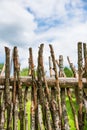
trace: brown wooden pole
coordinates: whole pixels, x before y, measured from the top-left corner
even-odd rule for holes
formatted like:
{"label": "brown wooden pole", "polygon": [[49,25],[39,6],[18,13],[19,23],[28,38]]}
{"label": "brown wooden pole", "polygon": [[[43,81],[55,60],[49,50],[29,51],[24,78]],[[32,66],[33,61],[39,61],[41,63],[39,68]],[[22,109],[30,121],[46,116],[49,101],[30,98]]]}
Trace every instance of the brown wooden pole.
{"label": "brown wooden pole", "polygon": [[0,129],[2,129],[2,124],[1,120],[2,110],[2,91],[0,91]]}
{"label": "brown wooden pole", "polygon": [[[58,80],[59,78],[59,82],[60,88],[64,87],[65,88],[75,88],[76,86],[77,84],[78,86],[78,78],[71,77],[73,78],[65,77],[59,77]],[[32,82],[32,78],[29,76],[20,76],[20,78],[19,78],[21,83],[21,87],[25,85],[26,86],[30,87]],[[46,77],[46,80],[49,87],[54,87],[56,82],[55,78],[53,76],[52,78]],[[0,89],[3,90],[4,88],[3,84],[4,86],[5,84],[5,76],[1,76],[0,81],[0,86],[1,84]],[[12,75],[9,79],[10,80],[9,84],[9,88],[12,89],[13,88],[14,78]],[[86,85],[87,81],[86,83],[86,78],[82,78],[82,81],[83,85]],[[16,84],[18,84],[18,80],[16,78]],[[42,84],[44,84],[44,82],[42,79]],[[85,88],[87,88],[87,86],[82,86]],[[38,81],[36,78],[36,83]]]}
{"label": "brown wooden pole", "polygon": [[[46,76],[45,76],[45,71],[44,72],[43,53],[42,53],[42,55],[40,56],[41,57],[41,71],[42,71],[42,77],[44,82],[44,96],[45,96],[45,113],[46,115],[45,116],[46,116],[46,127],[47,127],[47,130],[52,130],[52,126],[51,123],[52,122],[50,116],[51,116],[51,112],[50,112],[51,109],[50,106],[51,106],[51,102],[50,102],[50,92],[49,92],[49,87],[48,87],[48,84],[47,85]],[[41,44],[41,51],[44,52],[42,51],[43,50],[43,44]],[[51,63],[50,63],[50,67],[51,67]],[[51,61],[50,61],[51,62]]]}
{"label": "brown wooden pole", "polygon": [[78,113],[79,125],[79,129],[82,130],[83,130],[83,122],[82,118],[83,104],[83,89],[82,76],[82,70],[83,72],[82,66],[83,68],[82,63],[82,44],[80,41],[78,44],[78,84],[79,98],[79,109]]}
{"label": "brown wooden pole", "polygon": [[16,125],[17,127],[16,122],[17,124],[17,119],[16,114],[17,116],[16,111],[17,111],[16,108],[17,104],[16,103],[17,98],[16,100],[17,96],[17,89],[16,91],[17,87],[17,81],[16,83],[17,77],[17,56],[18,58],[17,51],[17,47],[14,47],[13,52],[13,66],[14,76],[13,89],[12,93],[13,103],[13,130],[16,130]]}
{"label": "brown wooden pole", "polygon": [[[78,74],[76,69],[74,65],[72,64],[74,63],[71,63],[70,59],[67,55],[67,59],[70,67],[72,71],[75,78],[78,78]],[[78,96],[79,98],[78,93],[78,85],[76,85],[75,89],[75,93],[77,104],[78,102]]]}
{"label": "brown wooden pole", "polygon": [[18,84],[17,88],[18,86],[18,93],[19,107],[19,112],[20,126],[20,130],[24,130],[24,106],[23,102],[22,89],[20,79],[20,66],[18,58],[18,50],[16,50],[16,56],[17,54],[16,63],[16,70],[17,76]]}
{"label": "brown wooden pole", "polygon": [[[58,113],[59,115],[58,115],[59,117],[57,117],[57,120],[56,120],[59,126],[58,126],[59,128],[58,129],[61,129],[61,98],[60,98],[60,86],[59,86],[58,72],[57,72],[56,62],[55,61],[57,61],[55,59],[54,51],[52,45],[49,45],[50,48],[50,53],[51,53],[52,61],[53,62],[53,69],[55,73],[55,80],[57,81],[55,83],[54,93],[56,94],[54,96],[55,99],[54,100],[58,103],[58,109],[59,109],[59,113]],[[55,106],[57,105],[55,104]],[[54,113],[57,114],[57,113]],[[56,99],[58,99],[56,100]],[[57,115],[56,115],[57,116]],[[55,123],[56,123],[56,122]]]}
{"label": "brown wooden pole", "polygon": [[36,81],[35,75],[34,64],[33,59],[32,48],[29,48],[29,52],[30,58],[29,58],[31,62],[30,61],[31,70],[32,82],[31,95],[31,130],[37,130],[38,128],[38,124],[37,113],[38,115],[37,110],[37,94]]}
{"label": "brown wooden pole", "polygon": [[6,63],[5,76],[5,103],[7,111],[7,130],[12,130],[12,123],[11,114],[12,116],[11,110],[11,106],[12,108],[11,104],[10,91],[9,87],[10,83],[10,49],[6,47],[5,48],[6,59]]}
{"label": "brown wooden pole", "polygon": [[49,65],[50,77],[52,77],[52,68],[51,57],[49,55]]}
{"label": "brown wooden pole", "polygon": [[73,62],[72,64],[68,55],[67,58],[67,59],[70,67],[74,75],[74,77],[78,78],[78,76],[75,66],[74,67]]}
{"label": "brown wooden pole", "polygon": [[[41,44],[38,52],[38,71],[37,71],[37,78],[38,78],[38,90],[37,93],[38,93],[38,104],[39,104],[39,106],[38,106],[38,116],[39,118],[38,118],[39,119],[39,125],[42,126],[42,130],[44,129],[45,126],[45,120],[47,119],[45,118],[45,96],[44,97],[43,84],[42,84],[42,71],[41,71],[42,59],[41,58],[42,58],[42,54],[43,54],[43,44],[42,45]],[[42,107],[41,107],[41,110],[42,110],[42,115],[41,115],[41,112],[40,112],[40,104]],[[40,118],[42,117],[42,121],[40,122]],[[44,116],[42,117],[42,115]],[[42,122],[42,123],[41,122]]]}
{"label": "brown wooden pole", "polygon": [[[5,120],[5,116],[3,114],[3,103],[5,106],[5,101],[3,101],[4,97],[3,95],[4,93],[1,89],[0,94],[0,128],[1,130],[4,129]],[[5,63],[1,71],[0,76],[0,77],[4,74],[5,70]]]}

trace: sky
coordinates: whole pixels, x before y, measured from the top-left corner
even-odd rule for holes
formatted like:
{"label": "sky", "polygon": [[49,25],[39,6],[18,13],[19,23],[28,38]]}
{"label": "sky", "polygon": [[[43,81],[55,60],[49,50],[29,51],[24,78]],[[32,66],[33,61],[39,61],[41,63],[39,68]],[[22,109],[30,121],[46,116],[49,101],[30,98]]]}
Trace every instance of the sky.
{"label": "sky", "polygon": [[65,57],[69,56],[74,65],[77,66],[77,44],[79,41],[87,43],[87,0],[0,0],[0,63],[5,61],[5,54],[4,47],[6,46],[10,48],[12,54],[12,50],[14,46],[18,46],[19,56],[21,68],[28,67],[29,47],[32,47],[33,51],[33,54],[35,65],[37,64],[38,50],[41,43],[44,43],[44,64],[46,69],[47,69],[48,63],[48,57],[50,54],[49,44],[52,44],[53,46],[56,58],[57,60],[59,57],[59,55],[63,55],[64,59],[64,66],[68,66],[67,58]]}

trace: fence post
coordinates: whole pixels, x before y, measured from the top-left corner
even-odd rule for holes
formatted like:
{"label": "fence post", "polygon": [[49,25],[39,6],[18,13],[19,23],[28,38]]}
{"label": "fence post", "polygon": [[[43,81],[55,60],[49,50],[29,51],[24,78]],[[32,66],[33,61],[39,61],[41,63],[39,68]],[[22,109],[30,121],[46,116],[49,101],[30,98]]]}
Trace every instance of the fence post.
{"label": "fence post", "polygon": [[6,63],[5,76],[5,103],[7,111],[7,130],[12,130],[12,106],[10,94],[10,86],[9,88],[10,84],[10,49],[6,47],[5,48],[6,59]]}
{"label": "fence post", "polygon": [[[54,123],[56,125],[57,123],[59,124],[57,126],[59,130],[61,129],[61,122],[62,120],[61,120],[61,98],[60,98],[60,86],[59,87],[58,72],[57,73],[56,60],[55,59],[54,51],[53,48],[51,44],[49,46],[50,47],[50,53],[51,53],[52,61],[53,62],[53,69],[55,73],[55,80],[56,80],[56,83],[55,83],[55,88],[54,88],[55,90],[54,91],[55,91],[55,94],[54,97],[55,97],[55,100],[58,103],[58,110],[59,110],[59,113],[58,113],[59,115],[58,115],[59,117],[58,118],[55,112],[55,114],[56,116],[55,119],[56,121]],[[57,117],[57,120],[56,120],[56,117]],[[56,121],[58,121],[56,122]],[[56,100],[57,99],[57,100]],[[55,104],[56,105],[56,104]],[[59,126],[58,126],[59,125]]]}
{"label": "fence post", "polygon": [[[64,127],[64,130],[70,130],[68,118],[66,107],[66,99],[65,88],[61,88],[61,100],[62,112],[62,116],[61,116],[63,120],[63,124],[64,123],[63,125]],[[60,77],[64,77],[65,73],[64,75],[63,64],[63,57],[61,54],[59,57],[59,75]],[[62,125],[62,122],[61,123]]]}
{"label": "fence post", "polygon": [[20,80],[20,65],[18,59],[18,50],[16,50],[17,55],[16,53],[17,56],[16,61],[16,69],[17,73],[18,87],[18,93],[19,107],[19,112],[20,126],[20,130],[24,130],[24,108],[23,99],[22,92],[22,88]]}
{"label": "fence post", "polygon": [[82,76],[82,72],[83,70],[82,66],[83,68],[82,63],[82,44],[80,41],[78,44],[78,90],[79,96],[78,94],[79,98],[79,109],[78,114],[79,128],[81,130],[83,130],[83,117],[82,119],[83,115],[83,89]]}

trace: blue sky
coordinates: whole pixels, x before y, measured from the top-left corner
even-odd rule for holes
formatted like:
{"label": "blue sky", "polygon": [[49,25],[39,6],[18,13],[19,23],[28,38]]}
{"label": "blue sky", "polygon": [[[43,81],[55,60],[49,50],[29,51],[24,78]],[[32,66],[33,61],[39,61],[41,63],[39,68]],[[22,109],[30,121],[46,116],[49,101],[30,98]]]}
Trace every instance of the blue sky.
{"label": "blue sky", "polygon": [[44,43],[45,44],[44,55],[44,63],[47,67],[49,52],[49,44],[52,44],[54,48],[57,60],[60,54],[64,55],[64,62],[65,66],[68,65],[66,58],[68,56],[70,56],[70,58],[75,65],[77,65],[77,42],[81,41],[83,42],[87,42],[87,1],[85,0],[34,0],[0,0],[0,62],[4,62],[5,59],[4,46],[7,46],[12,50],[15,45],[18,46],[20,62],[22,68],[28,66],[28,48],[31,47],[33,48],[34,56],[34,61],[37,62],[38,47],[40,43]]}

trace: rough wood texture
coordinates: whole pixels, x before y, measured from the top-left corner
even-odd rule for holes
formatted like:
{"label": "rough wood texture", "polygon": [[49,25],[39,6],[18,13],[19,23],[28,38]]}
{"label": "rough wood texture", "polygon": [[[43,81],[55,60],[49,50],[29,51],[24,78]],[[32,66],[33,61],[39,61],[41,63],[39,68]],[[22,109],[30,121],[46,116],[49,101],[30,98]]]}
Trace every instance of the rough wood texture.
{"label": "rough wood texture", "polygon": [[[76,69],[74,65],[73,66],[73,62],[72,64],[69,57],[67,57],[68,62],[70,67],[72,71],[74,76],[72,77],[78,78],[78,74]],[[79,102],[78,99],[79,101],[78,96],[79,98],[78,93],[78,86],[76,84],[75,90],[75,94],[77,102]]]}
{"label": "rough wood texture", "polygon": [[[61,119],[63,122],[63,123],[61,121],[61,124],[63,124],[62,126],[65,126],[63,127],[64,129],[65,130],[70,130],[68,118],[66,106],[66,99],[65,88],[61,88],[61,104],[62,108],[61,106],[62,110],[62,114]],[[59,75],[60,77],[64,77],[65,76],[63,68],[63,57],[61,54],[59,57]]]}
{"label": "rough wood texture", "polygon": [[31,95],[31,130],[35,130],[38,129],[38,121],[37,123],[35,116],[36,118],[37,112],[36,114],[37,104],[37,91],[35,79],[35,75],[34,64],[33,59],[32,48],[29,48],[29,52],[30,58],[29,56],[30,61],[30,65],[28,66],[31,66],[31,70],[32,82]]}
{"label": "rough wood texture", "polygon": [[[47,130],[52,130],[51,122],[51,118],[50,115],[51,117],[50,108],[49,106],[51,104],[49,103],[50,101],[50,95],[48,85],[46,80],[44,68],[43,59],[43,54],[41,56],[41,66],[42,76],[44,83],[44,88],[45,102],[45,107],[46,113],[45,111],[46,117],[46,124]],[[42,48],[41,48],[40,48],[42,52],[44,51],[42,51],[43,47],[43,43],[42,46]]]}
{"label": "rough wood texture", "polygon": [[[76,71],[72,63],[71,63],[69,57],[68,60],[71,68],[74,74],[74,78],[66,78],[63,69],[63,57],[61,56],[59,57],[59,61],[56,61],[55,58],[54,51],[52,45],[50,45],[50,49],[52,61],[52,65],[50,59],[49,62],[49,69],[52,70],[53,74],[50,71],[50,77],[46,77],[44,69],[43,56],[43,44],[41,44],[39,48],[38,55],[37,71],[35,74],[33,59],[32,50],[30,47],[29,52],[29,68],[30,72],[29,76],[20,77],[20,66],[18,58],[18,52],[17,47],[14,47],[13,54],[13,60],[11,60],[11,64],[13,65],[13,77],[10,77],[10,69],[11,71],[10,62],[10,52],[9,48],[5,47],[6,61],[0,76],[0,130],[12,130],[18,130],[18,122],[20,122],[20,130],[28,130],[28,123],[29,119],[28,118],[28,114],[26,110],[27,97],[27,93],[31,91],[31,126],[30,130],[64,130],[70,130],[69,124],[68,121],[66,105],[66,95],[68,92],[68,96],[71,107],[70,107],[74,116],[74,121],[76,128],[76,130],[83,130],[83,128],[86,124],[84,119],[86,119],[87,111],[87,90],[86,93],[85,92],[87,89],[87,50],[85,42],[82,49],[82,44],[80,41],[78,44],[78,75],[77,77]],[[74,103],[72,99],[70,90],[76,89],[78,85],[78,93],[79,102],[77,102],[77,106],[79,107],[78,116],[78,120],[77,118],[75,109],[73,103]],[[82,56],[84,53],[84,67],[82,64]],[[84,104],[86,110],[82,108]],[[4,74],[4,69],[5,71],[5,76],[1,76]],[[82,54],[82,50],[83,48],[84,52]],[[58,66],[58,71],[56,65],[56,63]],[[84,92],[86,94],[84,97]],[[74,89],[69,89],[72,88]],[[78,122],[79,119],[79,124]]]}
{"label": "rough wood texture", "polygon": [[[5,103],[4,105],[5,101],[2,99],[4,99],[4,95],[3,97],[4,92],[1,90],[0,91],[0,130],[3,130],[5,125],[5,115],[4,117],[5,113]],[[1,71],[0,75],[1,77],[4,73],[5,69],[5,63]]]}
{"label": "rough wood texture", "polygon": [[[56,129],[61,129],[61,98],[60,98],[60,86],[59,86],[58,72],[57,72],[56,62],[55,62],[55,55],[54,55],[54,51],[52,45],[49,45],[50,48],[50,53],[51,53],[52,61],[53,62],[53,69],[55,74],[55,80],[57,81],[55,83],[54,93],[56,94],[54,95],[54,100],[57,101],[58,104],[59,115],[58,115],[59,117],[57,117],[57,113],[55,113],[56,114],[57,119],[55,123],[58,123],[59,126],[59,128]],[[56,106],[56,102],[55,102],[55,105],[54,106]],[[57,99],[57,100],[56,100]],[[55,111],[56,112],[56,111]],[[58,127],[58,126],[57,126]]]}
{"label": "rough wood texture", "polygon": [[71,69],[74,75],[74,77],[78,78],[78,74],[74,65],[73,64],[72,62],[71,64],[69,57],[67,55],[67,59]]}
{"label": "rough wood texture", "polygon": [[16,93],[17,83],[16,85],[17,81],[16,83],[17,77],[17,56],[18,58],[17,53],[17,47],[14,47],[13,52],[13,66],[14,76],[13,89],[12,94],[13,108],[13,130],[16,130],[16,121],[17,123],[16,119],[17,121],[16,112]]}
{"label": "rough wood texture", "polygon": [[[42,66],[43,62],[42,64],[43,60],[42,62],[43,48],[43,44],[41,44],[41,45],[38,52],[38,73],[37,71],[38,76],[37,74],[38,80],[38,92],[37,90],[38,96],[38,101],[42,107],[43,121],[43,125],[45,126],[46,115],[45,117],[46,114],[45,111],[46,113],[45,109],[46,111],[45,104],[45,97],[43,88],[42,83],[42,68],[41,70]],[[39,114],[39,113],[38,112],[38,114]]]}
{"label": "rough wood texture", "polygon": [[[61,87],[70,88],[75,88],[76,86],[77,84],[78,86],[78,78],[72,78],[62,77],[57,78],[59,79],[59,84],[61,89]],[[23,85],[30,87],[32,80],[33,79],[29,76],[20,76],[20,79],[19,77],[22,86]],[[55,78],[53,76],[52,78],[46,77],[46,80],[49,87],[55,86],[55,82],[56,82]],[[4,85],[5,81],[5,77],[3,76],[1,76],[0,79],[0,86],[1,84],[0,88],[1,90],[5,87],[1,85]],[[9,80],[10,80],[10,81],[9,85],[10,83],[9,88],[12,88],[14,80],[14,78],[12,75]],[[86,83],[86,78],[82,78],[82,81],[83,85],[87,84]],[[16,84],[18,84],[18,80],[16,80]],[[42,80],[43,85],[44,83],[44,81]],[[85,86],[83,87],[87,87],[87,86]],[[36,81],[37,83],[37,78]]]}
{"label": "rough wood texture", "polygon": [[49,55],[49,65],[50,77],[52,77],[52,68],[51,57]]}
{"label": "rough wood texture", "polygon": [[83,121],[82,117],[83,103],[83,89],[82,76],[82,70],[83,72],[82,67],[83,67],[82,64],[82,44],[80,41],[78,44],[78,84],[79,98],[79,113],[78,111],[79,118],[78,116],[79,122],[79,129],[82,130],[83,130]]}
{"label": "rough wood texture", "polygon": [[17,55],[16,53],[17,56],[16,61],[16,69],[17,73],[18,87],[18,93],[19,107],[19,112],[20,126],[20,130],[24,130],[24,107],[23,102],[22,89],[20,79],[20,66],[18,58],[18,51],[16,51]]}
{"label": "rough wood texture", "polygon": [[11,117],[11,113],[12,115],[11,110],[11,106],[12,108],[11,104],[10,91],[9,84],[10,86],[10,80],[9,82],[10,76],[10,49],[6,47],[5,48],[6,60],[6,64],[5,77],[5,103],[7,111],[7,130],[12,130],[12,127],[11,122],[12,124],[11,120],[12,122]]}
{"label": "rough wood texture", "polygon": [[84,58],[84,65],[85,77],[87,77],[87,50],[86,43],[84,43],[83,46]]}

